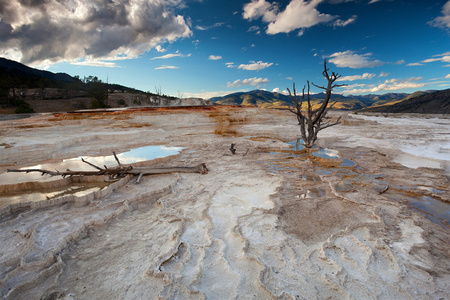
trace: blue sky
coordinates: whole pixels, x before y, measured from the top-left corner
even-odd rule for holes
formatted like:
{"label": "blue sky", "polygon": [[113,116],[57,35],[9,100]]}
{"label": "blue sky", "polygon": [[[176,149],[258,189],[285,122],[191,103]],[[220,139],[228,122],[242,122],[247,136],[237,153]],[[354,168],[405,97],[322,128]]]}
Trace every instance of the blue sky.
{"label": "blue sky", "polygon": [[104,80],[151,92],[159,91],[174,96],[210,98],[240,91],[259,89],[283,92],[295,82],[297,86],[302,86],[309,80],[320,85],[326,84],[322,76],[323,60],[327,59],[329,69],[342,75],[340,83],[349,85],[335,91],[347,94],[376,94],[450,88],[450,1],[388,0],[282,0],[277,2],[262,0],[120,0],[20,1],[0,1],[0,56],[16,60],[31,66],[82,77],[92,75]]}

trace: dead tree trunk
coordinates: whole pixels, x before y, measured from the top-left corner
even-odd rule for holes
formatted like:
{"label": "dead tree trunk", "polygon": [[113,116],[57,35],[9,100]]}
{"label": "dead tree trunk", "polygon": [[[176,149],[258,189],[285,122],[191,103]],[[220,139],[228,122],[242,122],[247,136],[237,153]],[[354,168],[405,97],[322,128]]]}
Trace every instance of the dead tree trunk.
{"label": "dead tree trunk", "polygon": [[75,171],[71,170],[61,171],[54,171],[42,169],[8,169],[7,172],[24,172],[22,173],[38,172],[44,175],[68,177],[66,176],[90,176],[109,175],[111,179],[123,177],[128,174],[139,175],[138,182],[143,175],[151,175],[173,173],[193,173],[208,174],[208,169],[204,163],[191,167],[134,167],[131,165],[123,166],[114,152],[113,153],[119,167],[111,168],[106,167],[102,168],[82,159],[83,162],[98,170],[99,171]]}
{"label": "dead tree trunk", "polygon": [[[323,86],[319,86],[312,83],[315,87],[325,90],[325,99],[321,106],[317,109],[313,110],[310,98],[310,84],[307,80],[307,94],[305,94],[305,86],[303,89],[301,99],[298,98],[294,82],[293,87],[293,93],[288,89],[290,95],[296,107],[288,109],[297,116],[298,123],[300,127],[301,135],[303,141],[303,145],[307,148],[311,148],[313,146],[317,139],[318,132],[326,128],[339,124],[340,117],[333,123],[330,118],[327,117],[327,113],[339,99],[338,99],[328,107],[330,101],[333,89],[337,87],[346,86],[345,84],[339,85],[333,83],[342,76],[334,72],[329,75],[325,59],[324,64],[324,70],[322,74],[328,81],[327,87]],[[307,112],[302,112],[302,105],[306,95],[307,103]]]}

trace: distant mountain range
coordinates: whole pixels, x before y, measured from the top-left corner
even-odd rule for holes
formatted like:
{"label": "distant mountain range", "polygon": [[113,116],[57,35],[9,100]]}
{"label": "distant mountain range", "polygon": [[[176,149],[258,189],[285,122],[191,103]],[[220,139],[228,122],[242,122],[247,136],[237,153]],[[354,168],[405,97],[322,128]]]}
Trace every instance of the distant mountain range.
{"label": "distant mountain range", "polygon": [[[380,95],[371,94],[365,95],[354,95],[342,96],[338,94],[332,94],[331,101],[337,101],[333,108],[344,110],[358,110],[370,112],[412,112],[435,113],[449,113],[448,108],[450,101],[449,90],[440,91],[430,90],[425,91],[418,91],[412,94],[402,93],[388,93]],[[285,108],[292,106],[293,102],[290,96],[279,93],[275,93],[262,90],[255,90],[248,92],[243,92],[230,94],[222,97],[215,97],[210,99],[213,103],[228,105],[251,105],[266,108]],[[323,101],[325,97],[325,93],[320,93],[316,94],[311,94],[310,97],[313,106],[319,106]]]}
{"label": "distant mountain range", "polygon": [[[222,97],[216,97],[209,99],[212,101],[219,104],[240,105],[254,105],[259,107],[274,108],[286,107],[291,106],[293,102],[290,96],[279,93],[274,93],[262,90],[254,90],[254,91],[230,94]],[[403,99],[409,95],[405,93],[388,93],[390,94],[378,95],[356,95],[342,96],[338,94],[332,94],[331,101],[335,101],[338,100],[334,107],[338,109],[347,110],[356,110],[375,105],[380,105]],[[316,94],[311,94],[310,97],[311,101],[316,105],[320,104],[325,99],[325,93],[320,93]],[[306,99],[304,101],[306,104]]]}
{"label": "distant mountain range", "polygon": [[409,113],[438,114],[450,114],[450,89],[446,89],[448,90],[437,91],[429,93],[419,92],[414,93],[408,96],[400,102],[394,103],[390,105],[386,105],[375,107],[369,107],[361,111],[368,112],[398,113],[408,112]]}

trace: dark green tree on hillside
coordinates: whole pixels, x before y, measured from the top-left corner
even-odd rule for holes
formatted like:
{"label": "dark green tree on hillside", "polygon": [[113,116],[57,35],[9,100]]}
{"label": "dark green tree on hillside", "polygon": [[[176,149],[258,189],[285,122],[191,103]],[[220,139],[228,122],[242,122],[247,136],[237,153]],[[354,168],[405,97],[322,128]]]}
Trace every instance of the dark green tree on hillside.
{"label": "dark green tree on hillside", "polygon": [[[296,107],[288,109],[297,116],[298,123],[300,127],[301,137],[303,141],[303,145],[307,148],[311,148],[317,140],[317,136],[320,130],[339,124],[340,118],[333,122],[331,120],[327,115],[328,112],[339,99],[329,106],[329,102],[334,88],[339,87],[346,86],[346,84],[339,85],[334,83],[342,76],[334,72],[329,75],[326,59],[324,62],[324,70],[322,73],[327,80],[327,86],[319,86],[313,83],[312,84],[316,87],[325,90],[325,99],[319,108],[313,110],[310,98],[310,84],[307,80],[307,94],[305,94],[305,86],[303,89],[301,98],[298,98],[295,87],[295,82],[293,85],[293,95],[288,87],[289,93],[295,106]],[[307,111],[302,111],[302,106],[306,96],[307,103]]]}
{"label": "dark green tree on hillside", "polygon": [[93,98],[92,104],[93,108],[104,108],[109,107],[108,102],[108,94],[107,85],[100,80],[97,76],[90,76],[88,77],[84,77],[83,83],[84,82],[87,86],[87,91],[89,95]]}

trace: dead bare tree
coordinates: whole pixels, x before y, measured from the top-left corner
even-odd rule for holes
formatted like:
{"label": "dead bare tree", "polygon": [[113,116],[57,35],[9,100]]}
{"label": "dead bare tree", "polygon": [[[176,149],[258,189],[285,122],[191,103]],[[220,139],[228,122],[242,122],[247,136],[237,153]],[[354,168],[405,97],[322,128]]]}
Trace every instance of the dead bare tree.
{"label": "dead bare tree", "polygon": [[[296,107],[288,109],[297,116],[298,123],[300,127],[301,135],[303,141],[303,145],[307,148],[311,148],[313,146],[317,139],[318,132],[326,128],[339,124],[340,116],[334,123],[327,115],[328,112],[339,99],[339,98],[329,106],[328,105],[330,101],[333,88],[346,86],[346,84],[339,85],[334,82],[342,76],[332,71],[331,76],[328,72],[327,63],[324,59],[324,70],[322,74],[328,81],[327,86],[319,86],[313,83],[312,84],[316,87],[325,90],[325,99],[319,108],[313,110],[310,98],[310,84],[307,80],[307,94],[305,94],[305,86],[303,87],[301,99],[298,98],[294,82],[293,87],[293,95],[289,89],[287,89]],[[302,112],[302,105],[306,95],[307,103],[307,112]]]}

